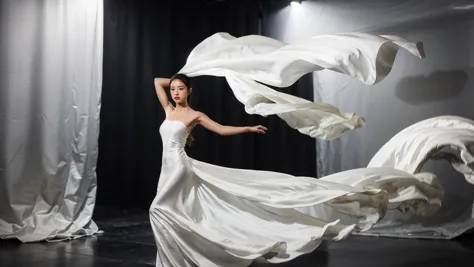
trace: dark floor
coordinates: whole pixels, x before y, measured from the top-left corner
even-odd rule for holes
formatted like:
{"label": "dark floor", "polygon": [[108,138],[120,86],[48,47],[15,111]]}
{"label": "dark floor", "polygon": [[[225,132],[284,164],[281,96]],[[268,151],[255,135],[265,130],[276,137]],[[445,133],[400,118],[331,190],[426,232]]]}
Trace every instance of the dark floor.
{"label": "dark floor", "polygon": [[[53,243],[44,242],[23,244],[17,241],[0,241],[0,267],[50,267],[81,267],[104,266],[129,267],[154,266],[155,258],[155,244],[146,212],[130,211],[118,213],[109,209],[103,210],[99,209],[95,221],[105,233],[101,235],[69,241]],[[326,266],[351,267],[390,267],[394,266],[407,267],[435,267],[446,266],[455,267],[474,266],[474,234],[468,234],[453,241],[433,240],[394,239],[354,236],[342,241],[325,243],[312,253],[298,258],[290,262],[283,264],[253,263],[252,267],[276,266],[281,267],[322,267]]]}

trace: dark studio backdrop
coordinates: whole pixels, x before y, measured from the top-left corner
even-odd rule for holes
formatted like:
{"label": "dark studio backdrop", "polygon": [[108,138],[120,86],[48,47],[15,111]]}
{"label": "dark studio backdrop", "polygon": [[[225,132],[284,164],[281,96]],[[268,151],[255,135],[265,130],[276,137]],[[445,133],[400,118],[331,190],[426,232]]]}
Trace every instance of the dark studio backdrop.
{"label": "dark studio backdrop", "polygon": [[[190,51],[201,41],[216,32],[228,32],[236,37],[252,34],[264,35],[267,28],[271,26],[266,24],[266,16],[278,8],[282,1],[231,0],[217,1],[193,0],[155,1],[105,0],[103,82],[99,145],[97,205],[147,209],[155,196],[161,165],[162,144],[158,129],[166,116],[156,97],[153,82],[154,77],[170,77],[183,66]],[[196,140],[187,151],[188,155],[198,160],[227,167],[277,171],[295,175],[316,176],[316,151],[314,139],[304,135],[289,127],[277,116],[264,117],[246,114],[242,104],[236,100],[224,78],[214,77],[194,77],[191,107],[207,114],[211,118],[224,125],[241,126],[263,124],[269,129],[266,135],[248,134],[232,136],[220,136],[198,126],[192,133]],[[291,87],[278,89],[313,101],[312,77],[307,75]]]}

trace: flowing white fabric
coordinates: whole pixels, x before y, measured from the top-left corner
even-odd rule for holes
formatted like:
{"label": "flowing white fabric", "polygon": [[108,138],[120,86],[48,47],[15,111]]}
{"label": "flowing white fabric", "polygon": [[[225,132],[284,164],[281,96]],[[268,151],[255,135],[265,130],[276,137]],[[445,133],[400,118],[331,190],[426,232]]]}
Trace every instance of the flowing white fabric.
{"label": "flowing white fabric", "polygon": [[[158,249],[156,266],[161,267],[219,266],[224,267],[248,266],[254,259],[263,257],[273,263],[288,261],[299,255],[311,252],[325,239],[339,240],[347,236],[354,230],[366,230],[383,217],[390,202],[405,206],[404,211],[419,215],[430,215],[438,209],[443,198],[443,192],[434,175],[427,173],[413,174],[392,168],[369,168],[352,170],[335,174],[319,179],[308,177],[296,177],[286,174],[266,171],[235,169],[217,166],[195,160],[187,156],[184,149],[188,134],[186,125],[180,121],[165,120],[160,128],[163,144],[162,167],[158,185],[157,194],[150,207],[150,219]],[[337,219],[332,219],[327,214],[350,218],[345,223]]]}
{"label": "flowing white fabric", "polygon": [[[466,118],[455,116],[440,116],[418,122],[404,129],[388,141],[373,157],[367,167],[390,167],[406,171],[412,173],[416,173],[420,171],[428,159],[445,159],[449,161],[453,167],[465,176],[467,182],[474,184],[474,121]],[[446,146],[458,153],[456,154],[442,151]]]}
{"label": "flowing white fabric", "polygon": [[379,36],[363,33],[352,33],[317,36],[290,44],[284,43],[274,39],[257,35],[250,35],[237,38],[227,33],[217,33],[204,40],[194,48],[188,57],[186,64],[179,72],[192,77],[201,75],[224,76],[228,82],[237,99],[245,105],[245,110],[250,114],[258,114],[263,116],[277,115],[281,118],[291,127],[314,138],[329,140],[340,137],[344,132],[358,128],[364,124],[363,118],[353,113],[343,113],[336,107],[323,103],[317,103],[276,91],[262,84],[280,87],[286,87],[291,85],[306,73],[327,69],[354,77],[367,84],[374,84],[382,80],[390,72],[399,47],[422,59],[421,44],[413,43],[398,36],[386,35]]}
{"label": "flowing white fabric", "polygon": [[95,170],[98,152],[100,98],[102,81],[103,1],[65,0],[46,1],[0,1],[0,37],[0,89],[0,239],[16,238],[23,242],[68,239],[96,233],[98,229],[92,218],[97,187]]}
{"label": "flowing white fabric", "polygon": [[[379,167],[391,167],[411,173],[417,173],[421,171],[425,163],[431,159],[438,160],[442,159],[446,160],[459,172],[464,175],[467,183],[474,184],[474,121],[465,118],[454,116],[440,116],[421,121],[406,128],[389,140],[374,156],[368,165],[368,168]],[[474,227],[474,202],[470,209],[466,212],[471,214],[465,218],[454,218],[450,221],[436,226],[425,226],[420,224],[408,225],[400,220],[382,220],[376,227],[364,234],[373,234],[385,236],[398,236],[425,237],[427,232],[431,232],[437,238],[451,239]]]}

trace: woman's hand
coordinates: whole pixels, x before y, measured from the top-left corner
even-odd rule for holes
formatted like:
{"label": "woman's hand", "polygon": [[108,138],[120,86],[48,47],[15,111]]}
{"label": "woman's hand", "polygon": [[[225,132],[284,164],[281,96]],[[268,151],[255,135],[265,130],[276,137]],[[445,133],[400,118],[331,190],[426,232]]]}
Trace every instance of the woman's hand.
{"label": "woman's hand", "polygon": [[249,127],[249,131],[252,132],[260,134],[265,134],[268,129],[265,127],[261,125],[259,125],[257,126]]}

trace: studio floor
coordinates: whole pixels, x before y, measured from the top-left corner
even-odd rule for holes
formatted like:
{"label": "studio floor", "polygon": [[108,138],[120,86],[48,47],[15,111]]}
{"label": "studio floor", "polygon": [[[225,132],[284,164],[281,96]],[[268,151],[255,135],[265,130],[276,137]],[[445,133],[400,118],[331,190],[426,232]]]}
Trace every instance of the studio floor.
{"label": "studio floor", "polygon": [[[23,244],[13,240],[0,240],[0,267],[6,267],[88,267],[103,266],[126,267],[154,266],[156,254],[155,245],[148,219],[148,213],[141,211],[120,211],[98,208],[94,219],[105,234],[69,241],[49,243],[43,242]],[[390,267],[394,266],[407,267],[415,267],[428,266],[433,267],[450,266],[454,267],[473,266],[474,262],[474,234],[466,234],[452,241],[438,240],[401,239],[352,236],[342,241],[334,242],[326,242],[311,254],[302,256],[290,262],[282,264],[272,264],[255,262],[252,267],[276,266],[281,267],[343,267],[356,267],[360,266],[369,267]]]}

